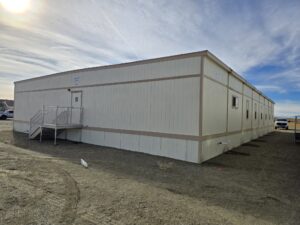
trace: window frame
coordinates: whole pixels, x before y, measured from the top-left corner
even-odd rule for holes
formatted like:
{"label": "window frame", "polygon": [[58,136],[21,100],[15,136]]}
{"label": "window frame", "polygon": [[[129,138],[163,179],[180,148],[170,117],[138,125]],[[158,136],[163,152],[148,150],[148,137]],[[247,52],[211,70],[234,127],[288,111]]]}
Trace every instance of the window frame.
{"label": "window frame", "polygon": [[231,104],[232,108],[234,109],[238,109],[239,107],[239,97],[235,95],[232,95],[231,101],[232,99]]}

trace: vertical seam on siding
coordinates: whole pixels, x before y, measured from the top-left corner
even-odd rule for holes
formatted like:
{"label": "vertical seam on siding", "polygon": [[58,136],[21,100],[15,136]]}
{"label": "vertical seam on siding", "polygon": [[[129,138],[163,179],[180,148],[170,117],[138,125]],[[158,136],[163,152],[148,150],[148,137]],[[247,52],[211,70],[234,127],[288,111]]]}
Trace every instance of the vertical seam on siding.
{"label": "vertical seam on siding", "polygon": [[242,83],[242,103],[241,118],[241,133],[243,131],[244,117],[244,83]]}
{"label": "vertical seam on siding", "polygon": [[[204,57],[206,56],[201,56],[200,67],[200,73],[199,96],[199,122],[198,120],[199,128],[199,137],[202,137],[203,135],[203,101],[204,85],[203,80],[204,82]],[[201,163],[202,161],[202,142],[200,141],[198,141],[198,163]]]}
{"label": "vertical seam on siding", "polygon": [[228,126],[229,122],[228,124],[229,116],[229,82],[230,72],[228,72],[227,77],[227,86],[226,84],[227,90],[227,101],[226,99],[227,103],[227,107],[226,120],[226,132],[227,134],[229,129]]}
{"label": "vertical seam on siding", "polygon": [[[16,99],[16,84],[14,84],[14,99]],[[13,131],[15,131],[15,123],[13,119]],[[16,101],[14,101],[14,111],[15,113],[15,109],[16,103],[15,105]],[[29,129],[30,129],[30,128],[29,127]]]}
{"label": "vertical seam on siding", "polygon": [[251,97],[252,105],[251,110],[252,108],[251,113],[251,130],[253,127],[253,121],[254,117],[253,119],[254,114],[253,116],[254,108],[254,103],[253,94],[253,90],[251,90]]}

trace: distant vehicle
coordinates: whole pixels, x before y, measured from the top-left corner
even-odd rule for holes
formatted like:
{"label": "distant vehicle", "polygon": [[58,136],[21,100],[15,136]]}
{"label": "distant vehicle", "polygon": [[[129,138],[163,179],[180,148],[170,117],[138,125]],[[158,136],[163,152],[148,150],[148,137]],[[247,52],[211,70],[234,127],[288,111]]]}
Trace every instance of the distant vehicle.
{"label": "distant vehicle", "polygon": [[6,120],[7,118],[7,114],[6,116],[5,111],[0,111],[0,120]]}
{"label": "distant vehicle", "polygon": [[0,120],[6,120],[8,118],[13,118],[14,116],[14,111],[12,110],[7,110],[5,111],[0,111]]}
{"label": "distant vehicle", "polygon": [[286,119],[276,119],[275,122],[275,129],[282,128],[288,130],[288,120]]}
{"label": "distant vehicle", "polygon": [[3,113],[8,117],[6,118],[13,118],[14,116],[14,111],[12,110],[7,110]]}

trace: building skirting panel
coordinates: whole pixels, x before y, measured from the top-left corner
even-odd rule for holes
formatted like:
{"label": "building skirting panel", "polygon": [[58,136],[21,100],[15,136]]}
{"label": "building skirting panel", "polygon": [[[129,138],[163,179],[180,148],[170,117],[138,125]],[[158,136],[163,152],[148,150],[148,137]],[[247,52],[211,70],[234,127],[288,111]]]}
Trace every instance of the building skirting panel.
{"label": "building skirting panel", "polygon": [[198,163],[198,141],[160,137],[149,136],[139,135],[120,133],[107,132],[103,131],[82,130],[82,142],[92,144],[127,150],[155,155],[186,161],[196,163]]}
{"label": "building skirting panel", "polygon": [[210,159],[215,157],[223,153],[239,146],[252,140],[256,139],[273,131],[272,125],[268,127],[266,127],[245,131],[243,131],[239,133],[226,136],[227,135],[225,135],[221,137],[213,138],[199,142],[202,146],[201,150],[200,155],[201,162],[203,162]]}
{"label": "building skirting panel", "polygon": [[[67,134],[63,133],[58,136],[63,140],[66,136],[68,140],[82,142],[84,143],[110,147],[118,149],[144,153],[154,155],[160,156],[196,163],[200,163],[215,157],[223,153],[268,133],[273,131],[273,126],[266,127],[250,130],[246,130],[239,133],[213,137],[202,140],[199,136],[199,140],[179,139],[167,137],[152,136],[140,134],[132,134],[84,129],[79,129],[69,130]],[[28,133],[29,127],[28,122],[14,121],[14,130],[19,132]]]}

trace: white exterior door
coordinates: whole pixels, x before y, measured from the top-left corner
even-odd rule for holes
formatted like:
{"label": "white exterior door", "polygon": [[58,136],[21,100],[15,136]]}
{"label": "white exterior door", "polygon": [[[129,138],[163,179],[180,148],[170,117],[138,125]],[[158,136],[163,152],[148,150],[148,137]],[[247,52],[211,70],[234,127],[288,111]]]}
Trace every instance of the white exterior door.
{"label": "white exterior door", "polygon": [[82,93],[81,91],[77,91],[75,92],[71,92],[71,108],[72,106],[71,115],[71,123],[74,124],[80,124],[81,120],[80,122],[81,111],[80,107],[82,107]]}

